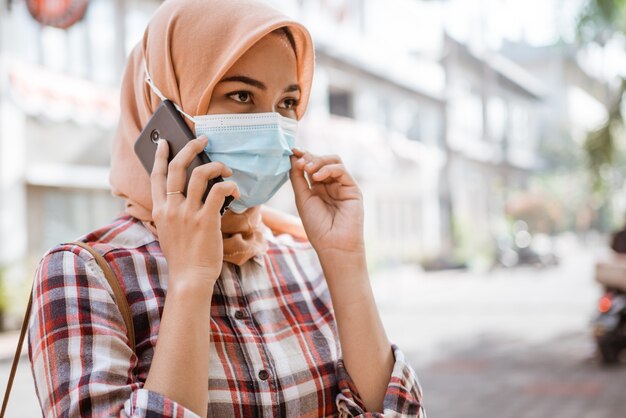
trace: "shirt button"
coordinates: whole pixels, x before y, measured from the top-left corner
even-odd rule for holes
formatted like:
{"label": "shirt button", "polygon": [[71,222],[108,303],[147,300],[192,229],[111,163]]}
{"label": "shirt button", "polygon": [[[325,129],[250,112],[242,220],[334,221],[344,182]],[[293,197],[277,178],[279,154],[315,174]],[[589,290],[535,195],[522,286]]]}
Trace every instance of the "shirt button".
{"label": "shirt button", "polygon": [[244,318],[244,315],[242,311],[238,310],[239,311],[236,311],[234,315],[236,319],[241,320]]}
{"label": "shirt button", "polygon": [[265,370],[261,370],[260,372],[259,370],[258,377],[262,380],[267,380],[269,377],[269,373]]}

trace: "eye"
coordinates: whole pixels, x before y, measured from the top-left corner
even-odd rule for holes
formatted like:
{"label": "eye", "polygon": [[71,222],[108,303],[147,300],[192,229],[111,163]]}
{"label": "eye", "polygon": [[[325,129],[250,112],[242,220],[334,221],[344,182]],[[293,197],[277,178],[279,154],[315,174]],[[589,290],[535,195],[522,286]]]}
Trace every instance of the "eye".
{"label": "eye", "polygon": [[291,110],[295,108],[298,104],[298,100],[294,98],[286,98],[282,103],[282,104],[280,107],[284,109]]}
{"label": "eye", "polygon": [[252,96],[250,92],[244,91],[239,91],[231,93],[230,93],[226,96],[233,100],[239,103],[250,103],[251,99]]}

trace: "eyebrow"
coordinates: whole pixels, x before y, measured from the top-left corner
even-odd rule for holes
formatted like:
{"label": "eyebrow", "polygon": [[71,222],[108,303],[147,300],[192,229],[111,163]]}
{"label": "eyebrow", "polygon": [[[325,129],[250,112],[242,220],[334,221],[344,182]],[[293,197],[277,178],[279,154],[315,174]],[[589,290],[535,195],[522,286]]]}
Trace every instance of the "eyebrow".
{"label": "eyebrow", "polygon": [[[221,80],[220,83],[225,82],[241,82],[253,86],[262,90],[267,90],[267,86],[262,82],[251,78],[246,76],[231,76]],[[292,84],[287,87],[283,92],[292,92],[301,90],[299,84]]]}

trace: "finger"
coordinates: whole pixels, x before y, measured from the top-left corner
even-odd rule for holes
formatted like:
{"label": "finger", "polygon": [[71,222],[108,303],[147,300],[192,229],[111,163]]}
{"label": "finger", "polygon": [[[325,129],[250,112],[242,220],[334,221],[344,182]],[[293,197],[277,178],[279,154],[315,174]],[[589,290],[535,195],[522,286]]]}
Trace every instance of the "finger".
{"label": "finger", "polygon": [[311,175],[311,179],[315,182],[326,182],[335,181],[345,186],[353,186],[356,184],[354,180],[348,172],[343,164],[331,164],[324,166],[317,171]]}
{"label": "finger", "polygon": [[240,193],[238,187],[234,181],[225,181],[223,182],[217,183],[212,187],[202,208],[201,211],[205,212],[205,216],[214,216],[219,213],[227,196],[232,196],[236,199],[240,198]]}
{"label": "finger", "polygon": [[151,191],[153,203],[153,207],[162,205],[166,199],[166,182],[168,166],[169,145],[166,140],[160,139],[158,142],[157,149],[155,155],[155,159],[150,176],[151,186]]}
{"label": "finger", "polygon": [[187,174],[187,169],[192,161],[206,146],[208,142],[208,138],[205,136],[201,136],[188,142],[172,160],[169,164],[168,168],[167,185],[167,191],[175,191],[179,190],[184,191]]}
{"label": "finger", "polygon": [[202,199],[209,181],[219,176],[224,177],[228,177],[232,175],[232,170],[220,162],[211,162],[197,167],[193,170],[188,187],[187,198],[197,209],[203,204]]}
{"label": "finger", "polygon": [[298,205],[306,200],[311,195],[311,191],[307,180],[305,177],[304,171],[295,164],[297,157],[291,155],[291,163],[290,178],[292,186],[296,200],[296,204]]}
{"label": "finger", "polygon": [[313,154],[310,153],[306,151],[293,149],[293,156],[297,157],[295,162],[297,167],[303,169],[306,164],[313,159]]}
{"label": "finger", "polygon": [[293,147],[292,149],[292,153],[298,158],[302,157],[305,153],[305,151],[297,147]]}
{"label": "finger", "polygon": [[337,155],[329,155],[319,156],[306,152],[305,152],[303,156],[298,159],[297,164],[302,169],[309,174],[311,174],[319,170],[322,166],[330,164],[342,163],[341,158]]}

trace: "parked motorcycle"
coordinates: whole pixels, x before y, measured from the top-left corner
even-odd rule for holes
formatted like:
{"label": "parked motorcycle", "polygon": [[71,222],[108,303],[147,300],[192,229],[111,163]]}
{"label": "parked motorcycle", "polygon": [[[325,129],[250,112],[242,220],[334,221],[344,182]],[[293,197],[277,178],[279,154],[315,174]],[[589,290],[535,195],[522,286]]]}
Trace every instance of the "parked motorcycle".
{"label": "parked motorcycle", "polygon": [[597,262],[595,268],[595,280],[603,286],[603,293],[598,303],[597,312],[592,320],[593,332],[600,359],[604,364],[613,364],[620,361],[620,355],[626,348],[626,255],[616,254],[609,259]]}
{"label": "parked motorcycle", "polygon": [[528,225],[523,221],[517,221],[513,226],[510,234],[502,235],[496,238],[496,246],[494,267],[502,267],[533,266],[538,268],[553,267],[559,265],[559,259],[553,250],[549,238],[545,235],[540,234],[534,235],[529,232]]}

